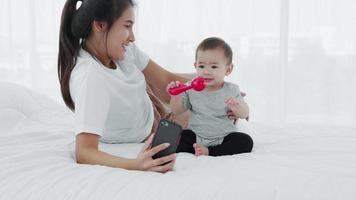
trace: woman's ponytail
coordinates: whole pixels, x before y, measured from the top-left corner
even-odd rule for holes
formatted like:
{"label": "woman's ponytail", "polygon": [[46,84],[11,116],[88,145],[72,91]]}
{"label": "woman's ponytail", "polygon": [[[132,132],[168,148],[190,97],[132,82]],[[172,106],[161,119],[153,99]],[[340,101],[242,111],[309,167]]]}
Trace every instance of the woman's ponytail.
{"label": "woman's ponytail", "polygon": [[66,105],[73,111],[75,110],[75,106],[70,94],[69,84],[71,73],[76,63],[80,48],[81,48],[81,42],[85,40],[88,37],[92,30],[91,25],[94,20],[106,22],[109,30],[116,19],[118,19],[127,8],[134,5],[132,0],[80,0],[82,4],[77,10],[77,4],[78,0],[67,0],[65,4],[62,12],[59,37],[59,47],[57,68],[61,91],[63,99]]}
{"label": "woman's ponytail", "polygon": [[72,21],[76,11],[76,5],[78,1],[76,0],[68,0],[65,4],[62,12],[60,28],[59,37],[59,44],[58,61],[57,65],[58,75],[62,96],[65,103],[73,112],[74,108],[74,104],[70,94],[69,85],[70,76],[73,69],[76,63],[77,58],[80,47],[80,38],[74,35],[72,31]]}

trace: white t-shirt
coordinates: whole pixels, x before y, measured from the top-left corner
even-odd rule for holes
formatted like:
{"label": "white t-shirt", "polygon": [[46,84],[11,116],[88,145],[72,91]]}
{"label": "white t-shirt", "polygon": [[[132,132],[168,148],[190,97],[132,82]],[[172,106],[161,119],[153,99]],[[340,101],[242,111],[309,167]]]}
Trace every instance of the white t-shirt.
{"label": "white t-shirt", "polygon": [[77,61],[70,78],[70,93],[75,106],[75,120],[76,128],[75,133],[78,134],[84,132],[100,135],[100,141],[110,143],[118,143],[141,142],[148,136],[152,128],[154,119],[154,115],[152,103],[146,91],[146,85],[145,78],[142,72],[148,63],[149,57],[132,43],[127,49],[124,61],[114,61],[118,69],[110,69],[101,64],[96,58],[83,49],[80,49]]}

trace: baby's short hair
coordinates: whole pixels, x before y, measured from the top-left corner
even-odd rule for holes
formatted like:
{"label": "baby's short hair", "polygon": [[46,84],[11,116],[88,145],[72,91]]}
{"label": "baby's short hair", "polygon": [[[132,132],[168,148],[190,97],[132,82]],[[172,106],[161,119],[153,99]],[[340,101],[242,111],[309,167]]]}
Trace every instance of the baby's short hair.
{"label": "baby's short hair", "polygon": [[210,50],[220,48],[224,51],[224,54],[227,59],[228,63],[226,64],[231,64],[232,62],[233,53],[231,48],[223,39],[216,37],[210,37],[205,39],[198,45],[195,55],[195,61],[197,58],[197,54],[199,50],[205,51],[206,50]]}

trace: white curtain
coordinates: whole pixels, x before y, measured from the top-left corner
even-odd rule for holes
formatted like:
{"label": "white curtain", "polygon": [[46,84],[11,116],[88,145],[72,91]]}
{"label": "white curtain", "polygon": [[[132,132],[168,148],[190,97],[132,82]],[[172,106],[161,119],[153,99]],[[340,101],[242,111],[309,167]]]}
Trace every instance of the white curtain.
{"label": "white curtain", "polygon": [[[176,0],[137,0],[135,33],[138,45],[150,55],[150,57],[169,70],[177,72],[194,72],[194,51],[199,42],[207,37],[216,36],[223,38],[230,44],[234,52],[234,72],[226,79],[239,84],[240,88],[248,94],[246,98],[251,110],[251,121],[276,124],[286,124],[295,123],[303,125],[356,126],[356,0],[350,0]],[[56,67],[59,19],[64,0],[1,0],[0,21],[2,25],[0,33],[0,76],[1,80],[19,83],[35,89],[52,97],[61,102],[58,86]]]}

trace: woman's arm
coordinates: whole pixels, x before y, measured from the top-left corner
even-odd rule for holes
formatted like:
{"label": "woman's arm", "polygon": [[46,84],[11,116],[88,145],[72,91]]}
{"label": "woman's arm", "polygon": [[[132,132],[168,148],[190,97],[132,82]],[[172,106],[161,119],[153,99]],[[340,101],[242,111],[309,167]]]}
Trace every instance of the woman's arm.
{"label": "woman's arm", "polygon": [[179,81],[184,83],[188,81],[192,78],[190,74],[178,74],[172,73],[162,67],[150,59],[146,67],[143,72],[145,76],[146,80],[151,86],[154,91],[159,95],[164,102],[168,103],[170,100],[170,96],[167,94],[166,89],[167,85],[172,81]]}
{"label": "woman's arm", "polygon": [[116,167],[128,169],[134,169],[132,170],[138,169],[134,160],[135,159],[129,159],[117,157],[98,150],[99,136],[94,134],[86,133],[81,133],[76,136],[76,150],[75,148],[77,162],[81,164],[96,164],[108,166],[112,167]]}
{"label": "woman's arm", "polygon": [[[146,141],[142,149],[136,159],[130,159],[114,156],[104,152],[98,150],[99,138],[100,136],[94,134],[88,133],[81,133],[76,136],[76,146],[75,151],[77,162],[81,164],[106,165],[105,166],[121,168],[132,170],[154,171],[161,172],[166,172],[172,169],[174,165],[175,159],[175,154],[167,156],[153,160],[152,156],[158,152],[168,147],[165,143],[151,149],[150,147],[152,140],[152,136]],[[169,162],[168,164],[162,165],[162,164]]]}

